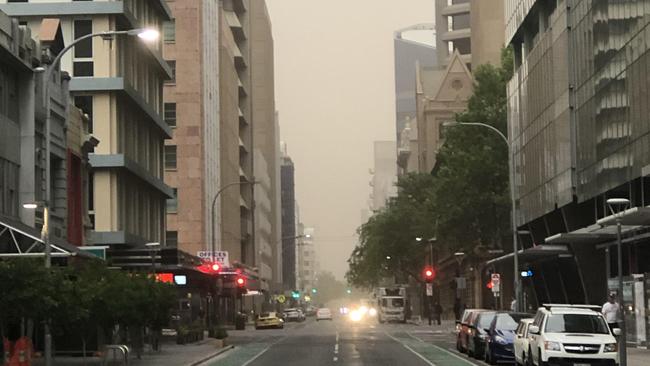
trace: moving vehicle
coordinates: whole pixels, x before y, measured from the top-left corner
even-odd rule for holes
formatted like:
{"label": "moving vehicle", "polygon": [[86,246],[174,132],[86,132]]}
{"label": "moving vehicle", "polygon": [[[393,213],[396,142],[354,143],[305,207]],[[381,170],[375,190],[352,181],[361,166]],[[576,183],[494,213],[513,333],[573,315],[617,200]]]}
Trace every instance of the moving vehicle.
{"label": "moving vehicle", "polygon": [[284,326],[284,321],[278,316],[276,312],[264,312],[259,315],[255,321],[255,329],[272,328],[277,328],[282,329]]}
{"label": "moving vehicle", "polygon": [[328,308],[319,308],[316,312],[316,319],[317,321],[324,320],[329,320],[331,321],[333,319],[331,310]]}
{"label": "moving vehicle", "polygon": [[457,339],[456,346],[459,351],[466,354],[467,350],[468,340],[470,332],[470,325],[479,312],[487,311],[484,309],[466,309],[463,313],[460,320],[457,324]]}
{"label": "moving vehicle", "polygon": [[486,341],[488,337],[489,328],[497,313],[493,311],[486,311],[478,313],[469,326],[469,331],[467,347],[467,354],[479,359],[484,357]]}
{"label": "moving vehicle", "polygon": [[514,349],[515,332],[521,319],[528,318],[532,315],[527,313],[505,312],[498,312],[492,321],[488,331],[484,356],[486,363],[495,364],[501,361],[512,362],[514,359]]}
{"label": "moving vehicle", "polygon": [[621,330],[617,328],[610,330],[603,315],[599,311],[601,306],[552,304],[546,304],[539,308],[533,322],[529,327],[529,345],[527,354],[529,365],[544,366],[551,364],[559,364],[613,366],[618,365],[619,361],[617,340],[614,335],[620,335]]}
{"label": "moving vehicle", "polygon": [[301,310],[297,308],[289,308],[284,310],[283,315],[284,319],[288,322],[294,321],[295,322],[301,322],[305,320],[305,317]]}
{"label": "moving vehicle", "polygon": [[526,365],[528,345],[529,344],[528,331],[530,324],[532,324],[533,320],[532,318],[525,318],[520,321],[515,333],[514,348],[515,363],[520,366]]}
{"label": "moving vehicle", "polygon": [[396,287],[380,287],[377,291],[377,313],[378,321],[381,323],[394,321],[404,323],[406,322],[406,288],[402,286]]}
{"label": "moving vehicle", "polygon": [[311,316],[315,316],[317,314],[317,310],[318,310],[315,306],[309,305],[304,309],[304,314],[309,317]]}

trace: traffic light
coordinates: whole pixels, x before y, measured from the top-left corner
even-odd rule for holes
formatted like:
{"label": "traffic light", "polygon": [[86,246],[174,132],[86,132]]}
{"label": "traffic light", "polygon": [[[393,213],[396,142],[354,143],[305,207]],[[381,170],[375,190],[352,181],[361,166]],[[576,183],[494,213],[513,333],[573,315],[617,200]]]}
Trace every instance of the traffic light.
{"label": "traffic light", "polygon": [[351,289],[347,289],[346,292],[347,294],[351,294],[352,290],[351,292]]}
{"label": "traffic light", "polygon": [[242,276],[240,275],[236,277],[235,282],[237,289],[237,295],[240,296],[247,293],[248,292],[246,286],[246,279]]}
{"label": "traffic light", "polygon": [[490,280],[486,285],[486,286],[488,289],[492,289],[493,287],[492,281]]}
{"label": "traffic light", "polygon": [[316,294],[317,293],[317,289],[316,288],[312,288],[311,292],[313,293],[311,294]]}
{"label": "traffic light", "polygon": [[300,292],[298,291],[292,291],[292,298],[297,299],[301,298],[300,297]]}
{"label": "traffic light", "polygon": [[426,267],[423,272],[425,281],[428,283],[432,282],[435,277],[436,274],[434,269],[430,267]]}

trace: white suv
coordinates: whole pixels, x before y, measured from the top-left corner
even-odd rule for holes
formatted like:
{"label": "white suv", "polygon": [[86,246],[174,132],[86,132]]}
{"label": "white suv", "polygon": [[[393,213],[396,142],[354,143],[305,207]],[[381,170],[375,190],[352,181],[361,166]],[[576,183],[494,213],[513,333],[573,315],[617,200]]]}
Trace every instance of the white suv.
{"label": "white suv", "polygon": [[587,305],[545,305],[539,308],[533,322],[529,327],[529,348],[527,354],[528,365],[545,366],[549,365],[600,366],[617,366],[619,361],[617,339],[613,336],[620,334],[620,329],[615,329],[612,334],[602,314],[594,309],[601,308]]}

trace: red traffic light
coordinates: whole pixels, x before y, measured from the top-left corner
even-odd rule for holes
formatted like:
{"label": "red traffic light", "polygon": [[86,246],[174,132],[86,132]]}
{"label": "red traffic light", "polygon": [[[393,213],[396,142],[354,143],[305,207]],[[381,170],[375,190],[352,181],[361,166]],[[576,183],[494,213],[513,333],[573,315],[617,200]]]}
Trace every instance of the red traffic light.
{"label": "red traffic light", "polygon": [[243,277],[238,277],[236,280],[236,282],[239,287],[243,287],[244,286],[246,281],[245,280]]}
{"label": "red traffic light", "polygon": [[488,282],[486,286],[488,289],[492,289],[493,287],[493,285],[491,281],[489,282]]}
{"label": "red traffic light", "polygon": [[424,272],[423,272],[425,280],[428,282],[430,282],[434,279],[436,274],[434,269],[430,267],[426,267],[428,268],[425,268]]}

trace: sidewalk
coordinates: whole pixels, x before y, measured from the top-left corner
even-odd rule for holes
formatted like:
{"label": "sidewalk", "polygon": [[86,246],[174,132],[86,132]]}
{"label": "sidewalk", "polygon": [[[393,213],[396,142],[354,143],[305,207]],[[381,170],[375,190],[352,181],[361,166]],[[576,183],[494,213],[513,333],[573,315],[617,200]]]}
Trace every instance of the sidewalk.
{"label": "sidewalk", "polygon": [[650,365],[650,350],[646,349],[628,347],[627,352],[628,366],[645,366]]}
{"label": "sidewalk", "polygon": [[[216,348],[216,339],[206,339],[202,341],[192,344],[182,345],[178,345],[174,343],[165,343],[161,345],[162,351],[154,353],[146,352],[139,361],[133,354],[129,359],[129,366],[193,366],[215,356],[232,348],[230,345],[223,348]],[[54,361],[54,366],[79,366],[84,364],[82,357],[56,357]],[[97,357],[86,357],[86,365],[91,366],[101,365],[101,359]],[[32,366],[41,366],[45,364],[43,358],[34,360],[33,359]],[[119,363],[110,363],[109,361],[108,365],[122,365]]]}

